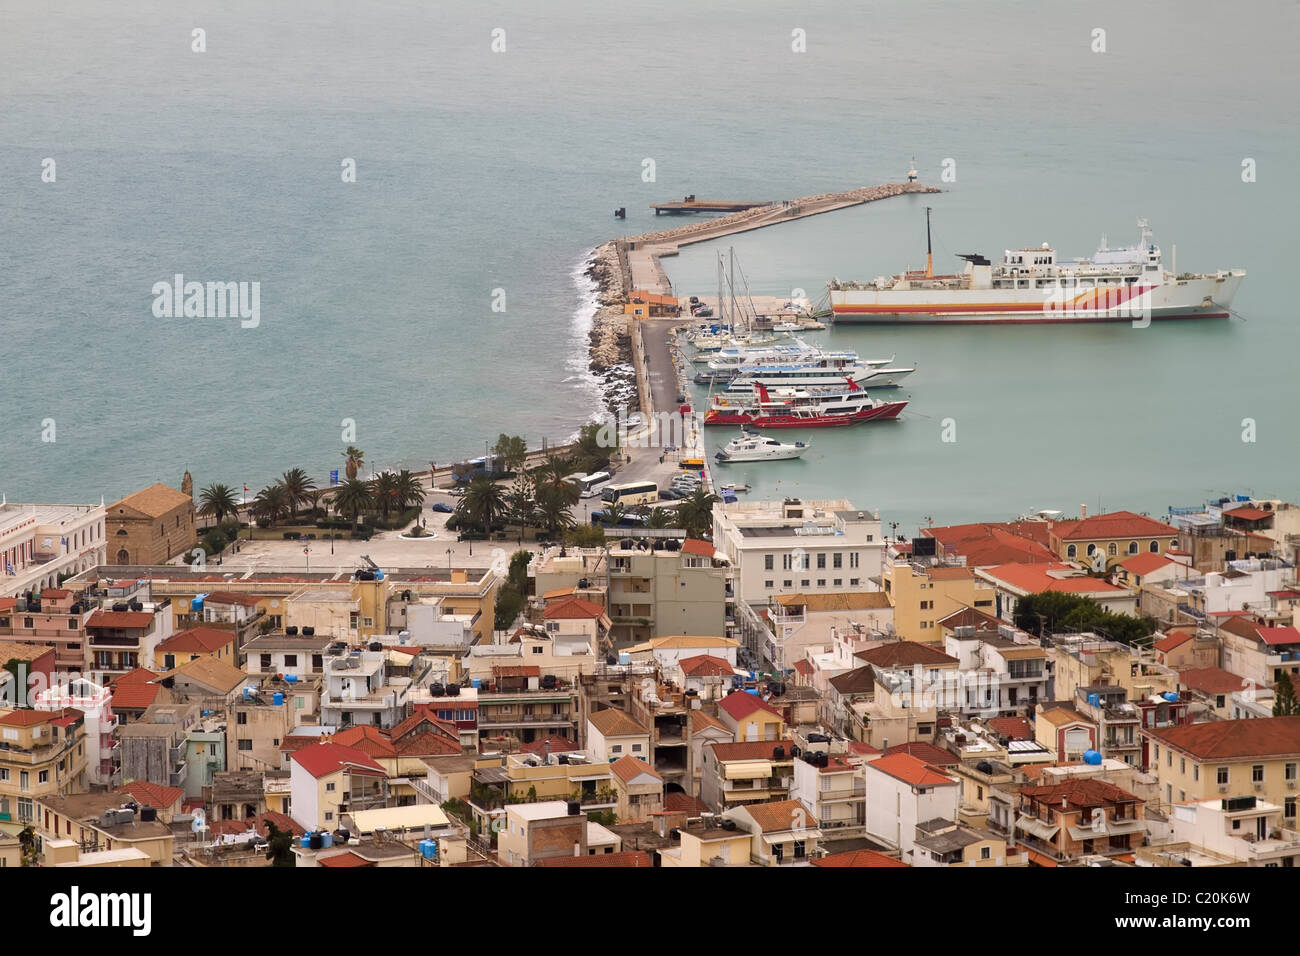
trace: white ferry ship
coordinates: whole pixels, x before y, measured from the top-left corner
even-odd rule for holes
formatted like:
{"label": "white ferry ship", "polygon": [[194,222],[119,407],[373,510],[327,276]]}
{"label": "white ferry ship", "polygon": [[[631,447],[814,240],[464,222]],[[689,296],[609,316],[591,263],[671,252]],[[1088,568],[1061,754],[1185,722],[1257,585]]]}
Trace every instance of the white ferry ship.
{"label": "white ferry ship", "polygon": [[[1096,254],[1090,259],[1060,260],[1047,242],[1040,247],[1007,250],[997,266],[976,252],[958,256],[967,263],[960,274],[934,275],[932,251],[927,254],[927,269],[878,278],[869,283],[831,281],[828,286],[831,311],[837,324],[946,324],[1134,321],[1186,318],[1225,318],[1246,273],[1240,269],[1180,274],[1163,268],[1160,248],[1154,242],[1146,220],[1137,220],[1142,234],[1138,245],[1110,250],[1104,237]],[[929,211],[927,207],[927,244],[929,248]]]}

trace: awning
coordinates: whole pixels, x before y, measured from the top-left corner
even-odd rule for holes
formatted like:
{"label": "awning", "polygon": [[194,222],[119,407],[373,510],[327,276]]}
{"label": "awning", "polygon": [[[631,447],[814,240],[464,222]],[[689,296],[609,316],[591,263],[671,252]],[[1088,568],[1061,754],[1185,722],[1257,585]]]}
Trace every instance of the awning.
{"label": "awning", "polygon": [[773,776],[772,765],[770,761],[761,760],[732,763],[725,764],[725,779],[751,779]]}
{"label": "awning", "polygon": [[1060,829],[1060,825],[1049,825],[1033,817],[1022,814],[1017,819],[1016,824],[1017,828],[1047,841],[1053,840]]}
{"label": "awning", "polygon": [[1102,838],[1110,836],[1120,836],[1146,831],[1145,822],[1137,820],[1111,822],[1109,820],[1100,831],[1090,827],[1074,826],[1067,828],[1069,834],[1072,839],[1081,841]]}

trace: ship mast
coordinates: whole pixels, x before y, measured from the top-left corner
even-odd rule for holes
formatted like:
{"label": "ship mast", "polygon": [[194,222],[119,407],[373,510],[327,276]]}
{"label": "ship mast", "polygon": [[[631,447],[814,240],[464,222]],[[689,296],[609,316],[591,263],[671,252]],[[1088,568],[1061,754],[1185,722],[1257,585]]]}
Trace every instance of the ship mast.
{"label": "ship mast", "polygon": [[931,207],[926,206],[927,222],[927,262],[926,277],[929,278],[933,277],[933,265],[931,235],[930,219]]}

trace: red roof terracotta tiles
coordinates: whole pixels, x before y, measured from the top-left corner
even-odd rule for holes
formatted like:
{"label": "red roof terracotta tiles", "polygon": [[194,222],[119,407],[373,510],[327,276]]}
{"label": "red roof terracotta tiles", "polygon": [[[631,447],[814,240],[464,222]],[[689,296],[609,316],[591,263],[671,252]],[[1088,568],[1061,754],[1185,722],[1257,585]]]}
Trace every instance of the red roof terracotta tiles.
{"label": "red roof terracotta tiles", "polygon": [[881,756],[866,766],[885,773],[910,785],[918,787],[956,784],[957,781],[943,773],[936,767],[906,753],[899,752],[892,755]]}
{"label": "red roof terracotta tiles", "polygon": [[385,776],[384,768],[366,754],[357,749],[332,743],[319,743],[297,750],[290,759],[301,766],[314,777],[320,778],[342,770],[369,775]]}
{"label": "red roof terracotta tiles", "polygon": [[1300,754],[1300,716],[1275,717],[1218,721],[1147,730],[1142,731],[1156,742],[1189,755],[1199,760],[1224,760],[1292,756]]}
{"label": "red roof terracotta tiles", "polygon": [[736,691],[719,700],[719,707],[736,720],[740,720],[758,710],[762,710],[773,715],[780,717],[780,713],[772,706],[758,697],[743,691]]}
{"label": "red roof terracotta tiles", "polygon": [[736,671],[726,659],[713,657],[708,655],[698,655],[679,660],[678,665],[687,677],[730,676]]}
{"label": "red roof terracotta tiles", "polygon": [[1244,678],[1217,667],[1184,670],[1179,672],[1179,684],[1187,688],[1215,695],[1228,694],[1242,689],[1248,685]]}
{"label": "red roof terracotta tiles", "polygon": [[873,850],[864,849],[834,854],[812,861],[812,866],[825,867],[908,867],[907,863]]}

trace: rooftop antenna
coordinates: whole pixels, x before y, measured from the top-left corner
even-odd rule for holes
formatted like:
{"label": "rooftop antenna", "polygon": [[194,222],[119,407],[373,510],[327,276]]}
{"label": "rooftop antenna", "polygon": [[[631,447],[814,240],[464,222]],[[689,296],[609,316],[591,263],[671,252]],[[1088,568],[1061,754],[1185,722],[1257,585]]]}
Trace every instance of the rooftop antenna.
{"label": "rooftop antenna", "polygon": [[926,278],[933,277],[933,268],[932,249],[930,220],[931,214],[931,207],[926,206],[927,222],[927,261]]}

